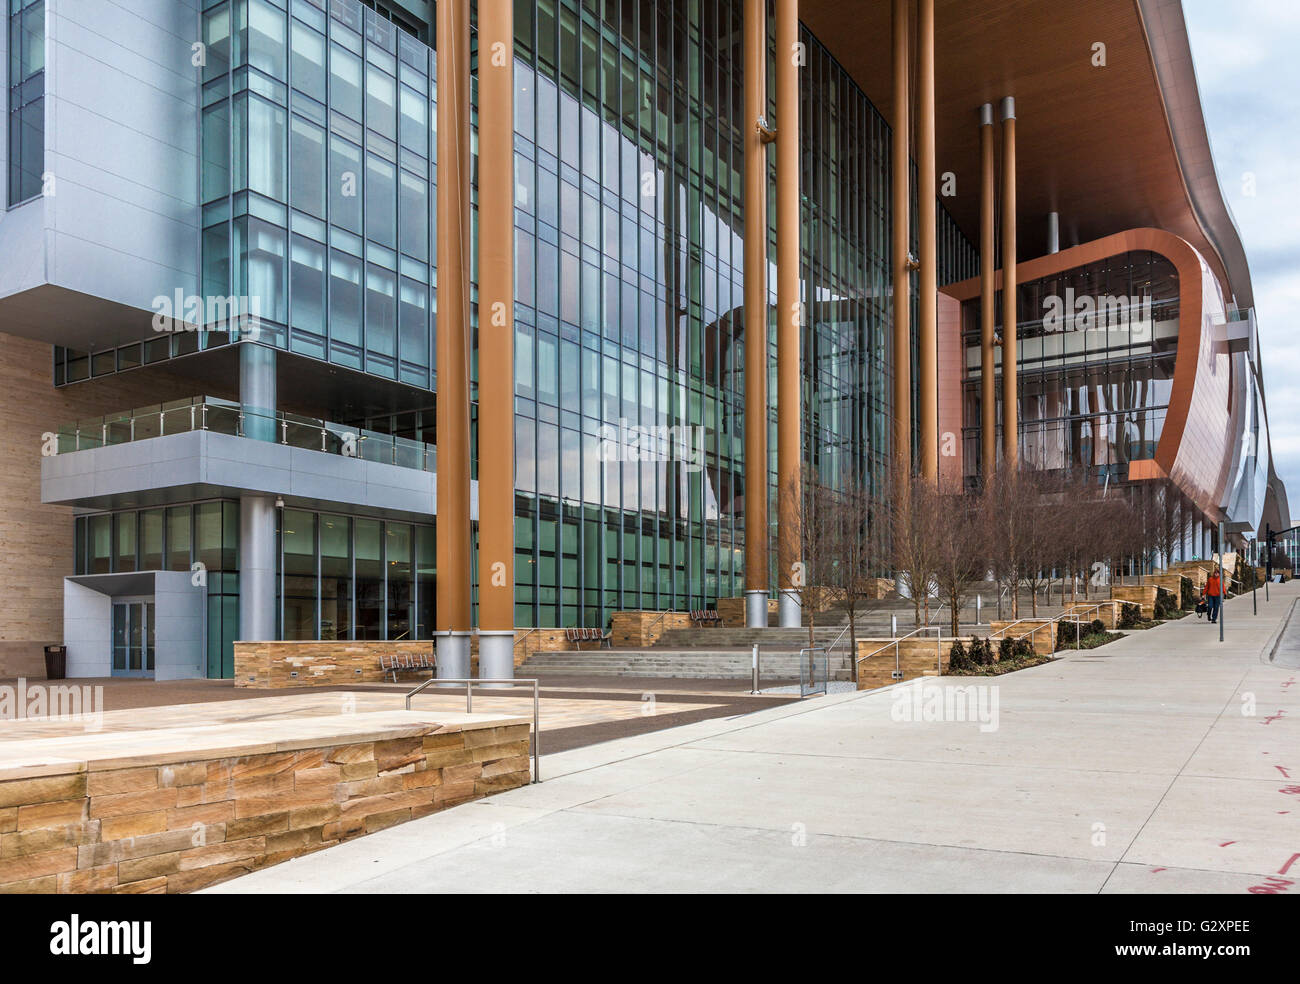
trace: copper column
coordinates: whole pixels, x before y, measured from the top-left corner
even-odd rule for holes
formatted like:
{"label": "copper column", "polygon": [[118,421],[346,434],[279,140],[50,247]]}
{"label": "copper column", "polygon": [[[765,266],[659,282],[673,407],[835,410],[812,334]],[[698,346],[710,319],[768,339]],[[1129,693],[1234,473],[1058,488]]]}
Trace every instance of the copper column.
{"label": "copper column", "polygon": [[895,478],[904,482],[911,474],[910,250],[909,82],[908,19],[908,0],[894,0],[892,20],[893,63],[892,201],[893,243],[892,252],[893,270],[894,432],[893,436]]}
{"label": "copper column", "polygon": [[919,440],[920,472],[926,481],[933,485],[938,479],[937,360],[937,294],[935,97],[934,0],[918,0],[918,170],[919,284],[918,366]]}
{"label": "copper column", "polygon": [[1017,342],[1016,197],[1015,105],[1013,96],[1002,99],[1003,141],[1002,257],[1003,287],[1002,351],[1003,459],[1007,468],[1014,469],[1018,462]]}
{"label": "copper column", "polygon": [[994,108],[990,102],[980,108],[981,183],[980,206],[981,350],[981,472],[986,486],[995,473],[997,456],[996,445],[995,312],[995,214]]}
{"label": "copper column", "polygon": [[746,0],[744,10],[745,107],[744,186],[744,375],[745,397],[744,439],[745,527],[745,606],[747,627],[767,627],[768,575],[768,469],[767,414],[768,356],[767,161],[765,136],[767,40],[766,0]]}
{"label": "copper column", "polygon": [[799,74],[804,60],[799,43],[798,0],[777,0],[775,25],[777,138],[776,143],[777,278],[778,542],[779,624],[784,627],[801,626],[801,590],[804,585],[802,556],[801,341],[803,321],[800,293],[800,168]]}
{"label": "copper column", "polygon": [[436,515],[436,625],[438,676],[462,679],[469,676],[471,615],[470,482],[469,450],[470,438],[469,301],[470,105],[469,0],[441,0],[437,6],[437,261],[438,267],[436,341],[437,510]]}
{"label": "copper column", "polygon": [[479,396],[479,610],[480,644],[479,677],[512,678],[514,667],[514,531],[513,198],[513,0],[478,0],[479,153],[479,288],[478,331]]}

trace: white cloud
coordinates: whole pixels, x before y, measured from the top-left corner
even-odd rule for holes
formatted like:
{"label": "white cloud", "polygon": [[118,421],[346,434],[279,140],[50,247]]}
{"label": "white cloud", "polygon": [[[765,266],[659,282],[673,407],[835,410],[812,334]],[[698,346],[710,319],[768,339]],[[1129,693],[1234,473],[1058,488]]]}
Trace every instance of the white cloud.
{"label": "white cloud", "polygon": [[[1260,334],[1272,447],[1276,469],[1287,486],[1289,497],[1300,506],[1300,335],[1293,322],[1300,310],[1300,125],[1300,4],[1292,0],[1184,0],[1184,8],[1206,123],[1224,196],[1235,216],[1250,262]],[[1246,173],[1254,175],[1255,197],[1243,194]]]}

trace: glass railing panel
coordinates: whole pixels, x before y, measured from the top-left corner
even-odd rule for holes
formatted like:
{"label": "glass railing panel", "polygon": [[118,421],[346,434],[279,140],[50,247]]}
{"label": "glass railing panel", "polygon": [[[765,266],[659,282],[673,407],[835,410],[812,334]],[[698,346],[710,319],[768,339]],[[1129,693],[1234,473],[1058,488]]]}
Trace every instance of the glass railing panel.
{"label": "glass railing panel", "polygon": [[265,440],[287,446],[433,472],[436,468],[436,448],[422,441],[338,424],[300,415],[247,409],[235,402],[208,397],[199,397],[153,405],[103,417],[91,418],[61,427],[56,436],[59,454],[198,430]]}

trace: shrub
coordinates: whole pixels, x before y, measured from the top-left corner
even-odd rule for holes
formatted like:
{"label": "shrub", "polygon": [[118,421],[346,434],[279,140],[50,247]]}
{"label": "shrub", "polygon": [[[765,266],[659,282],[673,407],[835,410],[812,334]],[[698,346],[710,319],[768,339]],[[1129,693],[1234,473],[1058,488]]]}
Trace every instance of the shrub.
{"label": "shrub", "polygon": [[1172,593],[1164,588],[1158,586],[1156,595],[1155,608],[1155,617],[1158,619],[1168,619],[1174,617],[1177,610],[1175,604],[1175,600]]}
{"label": "shrub", "polygon": [[1004,636],[1000,641],[998,652],[998,662],[1004,662],[1011,661],[1015,658],[1013,653],[1014,645],[1013,640],[1009,637]]}
{"label": "shrub", "polygon": [[1106,629],[1104,622],[1100,619],[1094,619],[1087,627],[1085,634],[1100,634],[1105,633]]}
{"label": "shrub", "polygon": [[972,635],[968,649],[972,662],[978,666],[990,666],[995,662],[992,648],[988,639]]}
{"label": "shrub", "polygon": [[1133,629],[1141,620],[1141,609],[1139,604],[1128,602],[1122,602],[1121,607],[1119,626],[1120,629]]}
{"label": "shrub", "polygon": [[1183,610],[1194,610],[1196,603],[1196,599],[1190,578],[1184,577],[1180,581],[1181,586],[1180,597],[1180,605]]}
{"label": "shrub", "polygon": [[1035,654],[1032,643],[1028,638],[1021,638],[1016,640],[1013,645],[1013,655],[1015,659],[1021,659],[1032,658]]}
{"label": "shrub", "polygon": [[948,669],[949,673],[959,674],[970,673],[975,669],[975,663],[967,652],[960,639],[955,639],[950,650]]}

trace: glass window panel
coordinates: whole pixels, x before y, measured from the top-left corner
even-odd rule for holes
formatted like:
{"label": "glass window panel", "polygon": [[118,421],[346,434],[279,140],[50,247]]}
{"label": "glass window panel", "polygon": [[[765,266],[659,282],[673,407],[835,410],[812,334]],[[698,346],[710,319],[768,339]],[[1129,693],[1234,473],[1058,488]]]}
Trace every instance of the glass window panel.
{"label": "glass window panel", "polygon": [[422,639],[431,638],[435,627],[436,567],[435,532],[432,527],[417,526],[415,532],[417,598],[415,638]]}
{"label": "glass window panel", "polygon": [[361,261],[335,249],[330,256],[330,318],[329,325],[331,340],[353,346],[361,346]]}
{"label": "glass window panel", "polygon": [[325,40],[322,35],[294,19],[291,30],[291,70],[293,87],[323,103],[326,101]]}
{"label": "glass window panel", "polygon": [[280,80],[285,80],[285,40],[286,14],[274,6],[267,0],[248,0],[247,59],[249,64]]}
{"label": "glass window panel", "polygon": [[325,335],[325,246],[300,236],[293,236],[291,250],[291,288],[293,300],[291,316],[291,324],[294,329],[306,330],[318,336]]}
{"label": "glass window panel", "polygon": [[137,513],[128,512],[113,515],[114,543],[113,572],[131,572],[137,569],[136,547],[137,543]]}
{"label": "glass window panel", "polygon": [[387,587],[387,640],[401,640],[411,638],[411,608],[414,591],[411,556],[412,542],[411,527],[406,523],[385,523]]}
{"label": "glass window panel", "polygon": [[391,357],[396,357],[396,275],[372,264],[367,267],[366,320],[366,347],[372,352]]}
{"label": "glass window panel", "polygon": [[331,48],[330,67],[330,104],[332,108],[347,115],[357,122],[362,121],[362,66],[361,59],[337,44],[332,44]]}
{"label": "glass window panel", "polygon": [[316,514],[307,511],[287,509],[282,511],[282,558],[283,612],[282,635],[283,639],[315,639],[317,628],[316,605],[317,592],[316,551]]}
{"label": "glass window panel", "polygon": [[366,125],[390,140],[396,139],[396,82],[392,76],[382,71],[376,65],[368,65],[366,77]]}
{"label": "glass window panel", "polygon": [[174,571],[190,570],[191,566],[190,548],[191,534],[191,510],[189,506],[177,506],[166,509],[166,525],[167,569]]}
{"label": "glass window panel", "polygon": [[385,611],[384,578],[380,529],[381,525],[378,520],[357,518],[354,522],[355,572],[356,590],[355,639],[383,640]]}
{"label": "glass window panel", "polygon": [[361,192],[362,184],[360,148],[335,134],[330,135],[330,187],[329,202],[331,223],[359,234],[362,230],[361,223]]}
{"label": "glass window panel", "polygon": [[325,218],[326,190],[326,171],[325,132],[323,128],[300,117],[294,116],[291,123],[291,148],[292,174],[290,183],[291,203],[293,207],[321,218]]}
{"label": "glass window panel", "polygon": [[320,639],[351,639],[351,614],[352,596],[350,519],[345,516],[322,514],[320,518],[321,589]]}
{"label": "glass window panel", "polygon": [[139,534],[140,570],[163,570],[163,538],[164,516],[163,509],[141,511],[139,522]]}
{"label": "glass window panel", "polygon": [[285,188],[286,146],[286,110],[255,96],[250,96],[248,108],[248,146],[249,152],[248,188],[280,202],[287,201]]}
{"label": "glass window panel", "polygon": [[401,171],[399,179],[399,200],[398,205],[399,247],[401,252],[422,261],[428,261],[429,186],[428,181],[406,171]]}
{"label": "glass window panel", "polygon": [[394,165],[369,153],[367,159],[366,202],[366,234],[371,240],[389,247],[396,247],[396,169]]}

